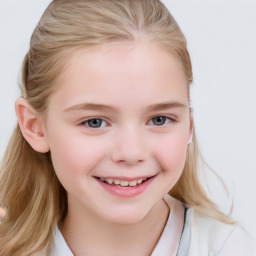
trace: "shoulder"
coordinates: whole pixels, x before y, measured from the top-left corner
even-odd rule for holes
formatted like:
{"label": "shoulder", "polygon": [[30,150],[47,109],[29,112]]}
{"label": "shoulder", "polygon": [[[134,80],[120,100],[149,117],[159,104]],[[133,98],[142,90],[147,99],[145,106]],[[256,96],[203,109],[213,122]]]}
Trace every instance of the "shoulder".
{"label": "shoulder", "polygon": [[214,219],[203,215],[195,211],[194,207],[192,207],[187,209],[186,224],[186,229],[187,237],[190,236],[190,247],[189,251],[193,256],[192,252],[197,252],[197,255],[213,255],[224,256],[228,255],[237,256],[245,256],[243,255],[251,256],[256,255],[256,251],[251,236],[238,224],[227,224]]}

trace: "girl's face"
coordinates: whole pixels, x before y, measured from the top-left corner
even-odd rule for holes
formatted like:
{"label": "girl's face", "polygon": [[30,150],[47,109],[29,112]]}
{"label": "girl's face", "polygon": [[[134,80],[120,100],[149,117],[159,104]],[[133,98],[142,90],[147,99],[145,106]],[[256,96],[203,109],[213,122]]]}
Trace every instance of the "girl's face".
{"label": "girl's face", "polygon": [[180,177],[184,166],[188,144],[191,134],[191,122],[187,86],[187,82],[180,63],[169,53],[153,43],[139,43],[133,46],[124,44],[103,46],[89,52],[80,50],[72,55],[65,70],[61,75],[58,82],[59,89],[50,97],[48,113],[44,127],[46,139],[50,149],[52,160],[57,176],[68,193],[69,207],[75,207],[91,212],[96,216],[115,223],[132,223],[142,220],[174,185]]}

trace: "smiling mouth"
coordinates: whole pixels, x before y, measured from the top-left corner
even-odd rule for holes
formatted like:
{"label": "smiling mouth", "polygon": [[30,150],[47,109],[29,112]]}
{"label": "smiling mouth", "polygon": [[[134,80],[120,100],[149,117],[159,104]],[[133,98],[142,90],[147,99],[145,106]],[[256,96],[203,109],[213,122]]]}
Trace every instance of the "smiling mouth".
{"label": "smiling mouth", "polygon": [[135,187],[142,184],[143,183],[148,180],[152,178],[154,176],[150,176],[152,177],[143,178],[132,180],[126,181],[128,180],[115,179],[109,178],[95,177],[102,182],[112,186],[128,188],[131,187]]}

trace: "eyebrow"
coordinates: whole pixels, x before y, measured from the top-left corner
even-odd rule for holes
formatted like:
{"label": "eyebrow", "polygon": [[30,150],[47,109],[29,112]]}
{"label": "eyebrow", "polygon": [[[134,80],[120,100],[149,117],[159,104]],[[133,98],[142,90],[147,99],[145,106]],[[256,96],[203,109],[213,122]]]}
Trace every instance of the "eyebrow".
{"label": "eyebrow", "polygon": [[117,108],[113,106],[109,105],[100,104],[90,103],[81,103],[83,104],[78,104],[68,108],[63,111],[65,112],[79,110],[86,110],[103,111],[107,111],[112,112],[117,111]]}
{"label": "eyebrow", "polygon": [[151,106],[146,107],[146,110],[151,111],[158,111],[170,109],[175,108],[185,108],[189,106],[180,102],[162,102],[164,103],[160,103],[149,105]]}
{"label": "eyebrow", "polygon": [[[101,104],[89,103],[82,103],[70,107],[64,110],[64,112],[74,111],[79,110],[85,110],[100,111],[117,112],[118,110],[118,108],[114,106],[110,105]],[[145,110],[150,112],[155,111],[159,111],[174,108],[185,108],[188,106],[187,105],[180,102],[161,102],[163,103],[158,103],[150,105],[146,107],[145,106]]]}

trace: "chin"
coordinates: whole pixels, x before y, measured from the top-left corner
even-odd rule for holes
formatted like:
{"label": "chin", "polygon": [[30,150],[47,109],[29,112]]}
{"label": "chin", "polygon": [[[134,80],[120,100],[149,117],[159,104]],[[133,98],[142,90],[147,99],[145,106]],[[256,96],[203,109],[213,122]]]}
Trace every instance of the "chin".
{"label": "chin", "polygon": [[112,223],[124,225],[129,224],[135,224],[140,222],[144,219],[147,214],[147,213],[132,209],[133,210],[128,211],[130,210],[122,211],[124,210],[117,210],[110,215],[105,217],[107,220],[108,221]]}

